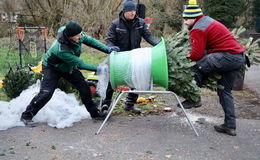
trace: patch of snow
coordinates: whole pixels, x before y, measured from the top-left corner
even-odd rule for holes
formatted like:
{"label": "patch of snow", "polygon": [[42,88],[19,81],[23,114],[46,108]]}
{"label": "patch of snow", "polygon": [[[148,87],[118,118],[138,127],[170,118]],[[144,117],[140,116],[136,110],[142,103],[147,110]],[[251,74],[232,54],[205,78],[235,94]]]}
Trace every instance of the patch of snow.
{"label": "patch of snow", "polygon": [[[56,89],[51,99],[38,113],[33,119],[36,122],[46,122],[49,126],[59,128],[71,127],[74,123],[86,118],[90,118],[89,111],[88,113],[84,105],[80,105],[74,94],[67,94],[59,89]],[[0,102],[0,130],[5,130],[17,126],[25,126],[20,120],[21,115],[23,111],[25,111],[27,106],[35,95],[39,92],[40,88],[40,83],[39,81],[22,92],[19,97],[14,99],[9,102]]]}

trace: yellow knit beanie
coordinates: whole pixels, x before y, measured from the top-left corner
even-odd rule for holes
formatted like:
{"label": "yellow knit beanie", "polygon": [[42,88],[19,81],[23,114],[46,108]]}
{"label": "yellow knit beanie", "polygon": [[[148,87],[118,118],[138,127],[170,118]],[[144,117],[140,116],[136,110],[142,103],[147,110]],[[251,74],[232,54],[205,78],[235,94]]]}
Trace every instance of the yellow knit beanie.
{"label": "yellow knit beanie", "polygon": [[189,4],[185,7],[183,14],[183,18],[195,18],[201,15],[203,15],[203,13],[201,9],[197,4],[197,1],[195,0],[189,0]]}

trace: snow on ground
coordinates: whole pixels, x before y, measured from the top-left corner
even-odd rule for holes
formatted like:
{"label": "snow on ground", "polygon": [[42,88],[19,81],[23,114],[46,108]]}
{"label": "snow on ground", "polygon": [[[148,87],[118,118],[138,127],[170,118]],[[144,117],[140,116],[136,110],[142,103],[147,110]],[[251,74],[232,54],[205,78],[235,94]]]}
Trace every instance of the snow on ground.
{"label": "snow on ground", "polygon": [[[36,122],[46,122],[49,126],[59,128],[71,127],[74,123],[86,118],[89,118],[90,116],[86,109],[84,105],[79,104],[74,94],[68,94],[58,89],[56,89],[53,96],[49,102],[43,107],[33,119]],[[17,126],[24,126],[20,119],[22,113],[30,102],[33,97],[39,92],[40,86],[40,82],[38,82],[25,90],[21,93],[20,96],[14,99],[9,102],[0,102],[0,130],[5,130]]]}

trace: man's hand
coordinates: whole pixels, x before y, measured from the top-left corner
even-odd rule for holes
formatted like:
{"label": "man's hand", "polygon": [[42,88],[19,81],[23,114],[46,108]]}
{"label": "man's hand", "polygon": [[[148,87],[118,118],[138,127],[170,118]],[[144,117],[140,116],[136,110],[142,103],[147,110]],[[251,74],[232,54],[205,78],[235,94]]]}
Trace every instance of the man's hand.
{"label": "man's hand", "polygon": [[102,64],[98,66],[96,72],[95,70],[95,75],[100,75],[101,74],[108,73],[108,66],[106,65],[102,65]]}
{"label": "man's hand", "polygon": [[100,75],[101,74],[102,68],[99,66],[98,65],[96,72],[95,70],[95,75]]}
{"label": "man's hand", "polygon": [[119,52],[120,50],[121,49],[117,46],[112,46],[108,48],[108,52],[109,54],[114,51]]}

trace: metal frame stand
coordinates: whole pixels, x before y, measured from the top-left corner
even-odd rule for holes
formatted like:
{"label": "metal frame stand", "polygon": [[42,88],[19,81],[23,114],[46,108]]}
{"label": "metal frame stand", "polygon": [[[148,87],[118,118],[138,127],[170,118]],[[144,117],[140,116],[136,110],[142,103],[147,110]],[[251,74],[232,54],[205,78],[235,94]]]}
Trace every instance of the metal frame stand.
{"label": "metal frame stand", "polygon": [[193,130],[195,132],[196,136],[200,136],[199,135],[196,130],[194,126],[190,120],[183,106],[178,97],[174,92],[168,91],[139,91],[133,90],[131,91],[120,91],[116,97],[112,104],[112,107],[110,107],[108,114],[98,130],[95,134],[98,135],[101,130],[110,116],[113,110],[121,98],[121,96],[125,93],[129,93],[144,94],[148,94],[152,93],[159,94],[172,94],[176,99],[180,105],[183,112],[190,126]]}

